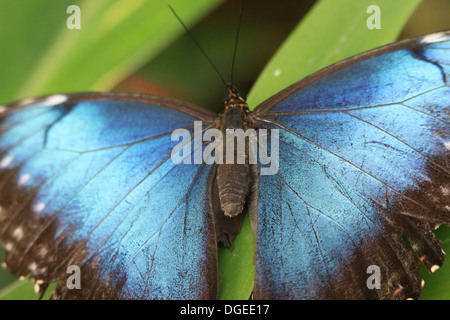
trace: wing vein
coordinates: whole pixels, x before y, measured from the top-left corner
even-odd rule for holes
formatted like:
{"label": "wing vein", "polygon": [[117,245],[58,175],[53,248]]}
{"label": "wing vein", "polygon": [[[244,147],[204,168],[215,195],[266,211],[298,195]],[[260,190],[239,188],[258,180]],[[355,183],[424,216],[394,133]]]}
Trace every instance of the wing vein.
{"label": "wing vein", "polygon": [[[429,93],[446,87],[446,84],[438,87],[434,88],[413,96],[399,102],[395,102],[383,104],[369,106],[349,108],[347,109],[340,109],[332,110],[334,109],[324,110],[305,110],[295,111],[261,112],[260,113],[256,112],[254,113],[253,117],[261,121],[261,117],[274,116],[287,116],[291,115],[314,114],[320,114],[339,113],[355,111],[359,111],[369,109],[380,108],[387,107],[395,105],[402,104],[408,101]],[[270,110],[270,108],[266,110]]]}
{"label": "wing vein", "polygon": [[350,161],[326,148],[323,146],[315,142],[288,128],[284,126],[280,123],[275,121],[270,121],[263,119],[258,119],[262,122],[270,123],[284,130],[289,133],[294,135],[315,146],[329,153],[354,167],[358,170],[366,174],[393,191],[395,193],[428,211],[429,209],[425,207],[421,204],[408,197],[378,178],[361,168]]}
{"label": "wing vein", "polygon": [[450,172],[445,168],[440,165],[410,145],[389,132],[361,118],[346,112],[343,114],[345,114],[371,126],[377,129],[393,138],[406,146],[422,157],[431,164],[440,169],[444,172],[448,174],[450,174]]}

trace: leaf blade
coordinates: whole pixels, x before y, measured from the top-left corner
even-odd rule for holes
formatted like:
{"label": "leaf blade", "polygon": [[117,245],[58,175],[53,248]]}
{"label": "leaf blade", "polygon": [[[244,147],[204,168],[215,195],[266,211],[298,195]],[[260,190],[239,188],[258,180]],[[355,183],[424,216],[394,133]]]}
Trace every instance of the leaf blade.
{"label": "leaf blade", "polygon": [[[27,97],[59,92],[63,93],[96,90],[103,91],[108,90],[130,72],[136,69],[157,54],[184,31],[172,14],[165,2],[140,0],[123,2],[111,0],[83,1],[78,4],[81,10],[81,30],[69,30],[66,26],[66,20],[69,16],[65,9],[73,2],[69,0],[50,0],[37,2],[32,0],[24,0],[19,2],[5,1],[0,2],[0,19],[1,23],[0,38],[4,39],[0,53],[0,61],[5,67],[3,72],[12,76],[7,79],[0,80],[0,98],[4,103]],[[192,3],[182,0],[174,0],[170,2],[175,9],[180,11],[186,24],[190,25],[218,5],[223,0],[200,0]],[[18,30],[13,38],[7,30]]]}
{"label": "leaf blade", "polygon": [[[267,65],[256,82],[249,94],[249,105],[255,107],[272,95],[295,82],[329,65],[354,55],[396,40],[406,22],[421,0],[410,1],[406,0],[395,1],[381,0],[374,1],[370,0],[355,1],[351,0],[336,1],[330,0],[323,0],[318,2],[292,33]],[[369,16],[366,11],[368,6],[375,4],[381,8],[382,25],[381,29],[369,30],[366,25],[366,20]]]}

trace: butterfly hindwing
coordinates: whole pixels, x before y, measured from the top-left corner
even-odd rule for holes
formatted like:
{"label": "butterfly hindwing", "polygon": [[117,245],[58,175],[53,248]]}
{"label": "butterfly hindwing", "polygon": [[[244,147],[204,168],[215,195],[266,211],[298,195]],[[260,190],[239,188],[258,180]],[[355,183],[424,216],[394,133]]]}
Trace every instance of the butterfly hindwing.
{"label": "butterfly hindwing", "polygon": [[[421,289],[422,281],[419,275],[420,261],[432,272],[442,265],[444,256],[439,243],[431,231],[437,225],[450,222],[450,107],[449,72],[450,32],[443,32],[389,45],[349,59],[325,69],[284,90],[254,110],[255,120],[261,128],[280,129],[279,155],[280,168],[276,175],[259,175],[257,192],[251,212],[257,237],[255,264],[256,268],[254,298],[339,298],[382,298],[386,299],[417,298]],[[377,270],[381,288],[370,287],[368,278]],[[414,250],[419,259],[415,257],[409,246]]]}
{"label": "butterfly hindwing", "polygon": [[[59,298],[94,298],[151,299],[214,298],[217,294],[217,262],[216,243],[209,198],[208,180],[211,166],[196,164],[174,164],[170,156],[176,141],[171,141],[171,133],[176,129],[185,128],[191,132],[194,120],[202,120],[206,127],[215,116],[206,111],[171,100],[143,95],[125,94],[77,94],[67,96],[61,95],[26,101],[6,109],[1,118],[0,202],[1,206],[0,238],[5,246],[7,267],[16,275],[31,275],[39,285],[60,280],[55,296]],[[81,275],[81,290],[68,288],[65,281],[71,274],[70,266],[78,267]]]}

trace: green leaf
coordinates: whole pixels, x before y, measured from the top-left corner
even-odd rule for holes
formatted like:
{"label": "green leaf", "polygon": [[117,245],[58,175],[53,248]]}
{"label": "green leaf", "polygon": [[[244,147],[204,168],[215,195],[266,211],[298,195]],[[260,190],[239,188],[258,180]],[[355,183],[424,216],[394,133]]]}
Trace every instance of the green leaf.
{"label": "green leaf", "polygon": [[243,225],[241,231],[236,237],[233,242],[233,248],[219,248],[219,268],[221,273],[220,282],[220,289],[219,300],[244,300],[249,299],[251,291],[253,286],[254,270],[253,264],[249,265],[249,261],[253,261],[253,255],[254,251],[247,249],[249,245],[253,246],[254,238],[249,219],[248,212],[243,212],[244,216]]}
{"label": "green leaf", "polygon": [[24,280],[22,281],[18,280],[4,288],[0,290],[0,300],[37,300],[40,296],[34,292],[34,285],[33,281],[29,280]]}
{"label": "green leaf", "polygon": [[[442,268],[438,270],[432,275],[426,268],[422,268],[421,275],[425,282],[424,288],[420,297],[421,300],[450,300],[450,293],[449,289],[450,285],[450,262],[447,257]],[[442,243],[442,248],[446,253],[450,252],[450,227],[441,226],[435,233]]]}
{"label": "green leaf", "polygon": [[[66,21],[70,15],[65,10],[74,2],[70,0],[42,0],[0,1],[0,60],[2,67],[2,73],[9,76],[0,78],[0,101],[7,103],[21,98],[59,92],[73,92],[93,90],[108,90],[131,71],[135,70],[157,54],[184,31],[168,7],[166,1],[150,0],[118,1],[114,0],[86,0],[76,2],[81,10],[81,29],[69,30],[66,26]],[[190,25],[215,7],[222,0],[199,0],[195,1],[171,0],[170,3],[176,11],[182,12],[184,23]]]}
{"label": "green leaf", "polygon": [[[400,0],[396,1],[384,0],[342,0],[338,1],[330,0],[323,0],[318,2],[292,33],[263,71],[248,96],[249,105],[255,107],[269,97],[295,82],[327,66],[351,56],[388,43],[395,41],[409,17],[420,2],[420,0]],[[366,22],[370,14],[365,13],[370,5],[379,5],[381,12],[381,29],[370,30],[366,27]]]}
{"label": "green leaf", "polygon": [[[33,281],[29,279],[25,279],[23,280],[18,280],[12,283],[4,288],[0,290],[0,300],[39,300],[40,295],[36,293],[34,289],[35,285]],[[50,284],[42,298],[44,300],[48,300],[51,294],[56,287],[56,283]]]}
{"label": "green leaf", "polygon": [[[250,92],[248,98],[249,107],[253,108],[266,99],[291,84],[320,69],[340,60],[396,40],[408,18],[420,2],[419,0],[356,0],[323,0],[318,2],[288,38],[266,67]],[[245,237],[246,241],[234,243],[234,251],[246,252],[245,257],[237,254],[228,258],[227,269],[221,268],[222,277],[228,279],[235,279],[242,270],[253,270],[247,274],[254,273],[253,258],[254,244],[250,237]],[[238,299],[247,299],[251,294],[253,283],[253,276],[239,282],[235,281],[223,288],[221,295],[225,297],[231,296],[234,292],[240,292]],[[368,6],[376,4],[381,8],[382,29],[369,30],[366,25],[366,21],[369,16],[366,12]],[[249,220],[247,219],[243,227],[245,229],[249,229]]]}
{"label": "green leaf", "polygon": [[16,281],[1,290],[0,291],[0,300],[34,300],[38,299],[38,295],[35,294],[33,288],[34,285],[32,281]]}

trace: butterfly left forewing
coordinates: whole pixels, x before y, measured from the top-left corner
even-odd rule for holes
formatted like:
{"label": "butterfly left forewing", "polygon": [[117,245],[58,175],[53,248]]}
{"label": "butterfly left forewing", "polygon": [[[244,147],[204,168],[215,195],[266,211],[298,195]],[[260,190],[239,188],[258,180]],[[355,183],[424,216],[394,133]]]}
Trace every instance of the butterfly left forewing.
{"label": "butterfly left forewing", "polygon": [[[443,264],[444,255],[431,229],[442,223],[450,224],[450,154],[449,150],[450,126],[448,121],[450,101],[448,91],[449,71],[447,61],[450,35],[448,31],[386,46],[346,60],[323,70],[282,91],[256,109],[254,119],[261,128],[280,129],[280,171],[274,176],[260,175],[256,203],[253,212],[257,235],[256,258],[255,298],[382,298],[386,299],[415,298],[419,295],[422,283],[418,271],[422,262],[432,272]],[[380,268],[381,288],[369,288],[366,282],[371,274],[372,266]],[[402,237],[406,237],[419,259],[418,261]]]}
{"label": "butterfly left forewing", "polygon": [[[176,141],[170,140],[173,130],[183,128],[192,131],[193,120],[202,120],[206,128],[214,119],[214,115],[183,103],[150,95],[114,94],[82,94],[53,96],[26,101],[7,108],[2,115],[0,145],[1,158],[0,179],[0,193],[1,217],[0,237],[6,252],[6,265],[15,275],[31,275],[39,284],[60,281],[54,297],[58,298],[151,299],[214,298],[217,294],[217,275],[216,244],[208,194],[210,165],[174,164],[170,156]],[[71,274],[73,266],[80,268],[81,290],[68,286],[66,281]]]}

